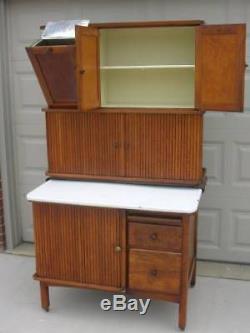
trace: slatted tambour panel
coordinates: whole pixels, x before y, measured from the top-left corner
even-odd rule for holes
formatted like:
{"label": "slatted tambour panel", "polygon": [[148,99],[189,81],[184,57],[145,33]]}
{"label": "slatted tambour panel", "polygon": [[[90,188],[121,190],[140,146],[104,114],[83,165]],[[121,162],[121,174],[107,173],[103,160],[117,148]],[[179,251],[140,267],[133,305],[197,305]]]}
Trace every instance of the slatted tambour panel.
{"label": "slatted tambour panel", "polygon": [[70,178],[101,178],[137,182],[185,183],[195,184],[199,183],[202,177],[202,115],[152,114],[92,113],[86,114],[75,112],[46,112],[47,124],[47,139],[49,170],[49,175]]}
{"label": "slatted tambour panel", "polygon": [[159,178],[172,180],[195,181],[201,180],[202,168],[202,115],[178,115],[174,114],[164,115],[160,114],[156,115],[148,114],[130,114],[125,116],[125,128],[127,147],[125,155],[126,166],[125,168],[127,177]]}
{"label": "slatted tambour panel", "polygon": [[33,203],[35,239],[36,249],[36,263],[37,273],[39,277],[80,282],[82,272],[80,245],[79,236],[80,238],[80,223],[82,210],[78,207],[51,204]]}
{"label": "slatted tambour panel", "polygon": [[82,277],[84,283],[104,286],[121,287],[121,274],[122,270],[121,263],[121,252],[116,252],[115,249],[117,245],[122,247],[122,232],[121,228],[122,224],[121,214],[119,210],[100,208],[84,208],[84,223],[81,224],[80,234],[82,235],[81,242],[81,253],[85,256],[84,269]]}
{"label": "slatted tambour panel", "polygon": [[[121,275],[123,271],[123,256],[125,245],[123,239],[125,230],[125,226],[121,211],[117,210],[102,208],[89,208],[77,206],[63,205],[43,203],[33,203],[35,233],[37,274],[39,277],[58,280],[78,282],[86,285],[105,286],[117,288],[121,287],[122,279]],[[114,251],[116,246],[120,246],[123,250],[119,252]]]}
{"label": "slatted tambour panel", "polygon": [[115,176],[123,175],[124,171],[123,166],[123,150],[121,149],[121,139],[123,131],[122,114],[86,114],[65,112],[46,112],[48,157],[49,165],[49,172],[54,173],[82,175]]}

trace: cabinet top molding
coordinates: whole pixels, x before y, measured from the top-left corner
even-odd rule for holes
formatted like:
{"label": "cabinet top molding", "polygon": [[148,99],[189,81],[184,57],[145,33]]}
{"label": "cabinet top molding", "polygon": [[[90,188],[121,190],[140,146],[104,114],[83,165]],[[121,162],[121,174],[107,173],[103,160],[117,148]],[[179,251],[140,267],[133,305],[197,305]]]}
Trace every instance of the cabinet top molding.
{"label": "cabinet top molding", "polygon": [[156,27],[171,26],[175,27],[176,26],[197,26],[201,25],[205,23],[203,20],[175,20],[171,21],[143,21],[139,22],[135,21],[125,22],[114,22],[94,23],[93,23],[88,26],[95,27],[100,29],[104,28],[106,29],[119,28],[127,28],[132,27],[130,28],[143,27]]}

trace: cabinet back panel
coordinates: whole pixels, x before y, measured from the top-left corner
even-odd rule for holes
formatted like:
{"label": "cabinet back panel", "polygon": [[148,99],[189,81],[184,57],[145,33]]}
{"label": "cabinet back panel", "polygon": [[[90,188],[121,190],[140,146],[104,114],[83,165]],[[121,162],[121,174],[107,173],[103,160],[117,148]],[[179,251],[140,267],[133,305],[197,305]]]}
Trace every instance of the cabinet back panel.
{"label": "cabinet back panel", "polygon": [[146,69],[121,69],[105,70],[101,71],[101,106],[128,107],[153,107],[172,108],[176,107],[185,108],[185,107],[192,108],[194,105],[194,68],[178,68],[180,69],[166,68],[162,69],[156,68],[148,68]]}
{"label": "cabinet back panel", "polygon": [[[163,27],[159,28],[100,29],[100,56],[101,78],[101,106],[106,107],[164,107],[168,108],[175,107],[188,107],[192,108],[194,105],[194,75],[195,47],[194,38],[195,29],[192,27]],[[179,67],[185,65],[194,66],[192,67]],[[176,68],[167,67],[170,66],[176,66]],[[141,66],[141,68],[136,68],[136,66]]]}
{"label": "cabinet back panel", "polygon": [[137,65],[143,65],[194,64],[195,44],[195,27],[167,27],[147,28],[143,28],[104,29],[100,29],[100,62],[101,66]]}
{"label": "cabinet back panel", "polygon": [[49,164],[48,174],[52,176],[72,178],[105,179],[134,182],[155,183],[185,183],[196,184],[200,183],[202,176],[202,129],[203,119],[202,115],[175,115],[153,114],[126,114],[118,113],[114,114],[96,113],[87,114],[74,112],[46,112],[48,160]]}

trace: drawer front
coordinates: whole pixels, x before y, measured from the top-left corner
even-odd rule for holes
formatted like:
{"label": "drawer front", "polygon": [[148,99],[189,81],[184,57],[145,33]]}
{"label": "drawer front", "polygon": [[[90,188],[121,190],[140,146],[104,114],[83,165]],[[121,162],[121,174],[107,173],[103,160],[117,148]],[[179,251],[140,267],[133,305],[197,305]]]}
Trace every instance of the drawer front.
{"label": "drawer front", "polygon": [[180,227],[164,225],[160,225],[147,223],[143,223],[129,222],[129,246],[132,248],[146,249],[153,250],[169,250],[179,252],[181,252],[182,244],[182,228]]}
{"label": "drawer front", "polygon": [[173,294],[178,294],[180,290],[181,256],[180,254],[168,253],[152,251],[140,250],[130,250],[129,257],[129,282],[128,282],[130,290],[146,291],[157,292],[161,292]]}

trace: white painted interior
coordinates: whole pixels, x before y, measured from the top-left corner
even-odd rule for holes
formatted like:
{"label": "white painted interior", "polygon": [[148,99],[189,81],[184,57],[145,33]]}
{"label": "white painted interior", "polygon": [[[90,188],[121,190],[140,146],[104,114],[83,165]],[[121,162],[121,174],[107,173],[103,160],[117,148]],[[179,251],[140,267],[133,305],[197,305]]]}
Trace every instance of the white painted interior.
{"label": "white painted interior", "polygon": [[[26,201],[26,193],[33,189],[45,180],[44,173],[47,167],[44,113],[40,112],[40,108],[46,104],[29,61],[25,52],[25,47],[39,38],[39,26],[50,20],[89,18],[91,22],[112,21],[161,20],[188,19],[203,19],[210,24],[236,23],[247,22],[247,49],[246,62],[250,64],[250,2],[245,0],[213,0],[209,1],[189,0],[172,1],[158,0],[134,0],[129,2],[120,0],[75,0],[69,1],[63,0],[45,1],[19,0],[7,0],[8,38],[8,48],[10,71],[9,76],[10,80],[11,108],[5,110],[11,117],[13,144],[13,158],[16,172],[12,179],[16,184],[16,192],[12,193],[12,200],[16,202],[18,210],[18,223],[22,228],[21,234],[23,239],[27,241],[33,241],[31,204]],[[245,78],[245,106],[243,114],[207,113],[205,117],[204,134],[204,165],[207,169],[208,175],[208,183],[206,191],[202,198],[199,219],[199,258],[216,260],[242,262],[250,262],[250,125],[250,71],[248,66]]]}
{"label": "white painted interior", "polygon": [[76,205],[95,207],[101,207],[136,210],[149,211],[168,212],[185,213],[190,214],[196,212],[201,198],[202,193],[202,189],[181,188],[176,187],[156,186],[139,185],[97,182],[77,181],[55,180],[49,180],[34,190],[27,194],[27,200],[37,202],[41,202]]}
{"label": "white painted interior", "polygon": [[102,29],[100,32],[100,54],[101,76],[101,105],[107,107],[194,107],[194,94],[195,32],[193,27],[165,27],[161,28],[142,28]]}

